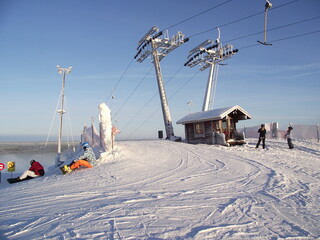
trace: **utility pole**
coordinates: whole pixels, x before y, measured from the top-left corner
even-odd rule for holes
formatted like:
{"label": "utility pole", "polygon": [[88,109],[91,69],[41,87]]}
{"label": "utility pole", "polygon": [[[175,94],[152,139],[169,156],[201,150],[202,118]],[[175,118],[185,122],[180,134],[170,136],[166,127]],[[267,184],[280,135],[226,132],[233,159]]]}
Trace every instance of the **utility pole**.
{"label": "utility pole", "polygon": [[57,66],[59,75],[60,74],[62,74],[62,79],[61,98],[61,109],[57,111],[60,115],[60,122],[58,140],[58,150],[55,161],[55,166],[58,167],[62,162],[60,158],[61,156],[61,148],[62,132],[63,118],[63,114],[67,112],[64,111],[64,91],[66,74],[69,74],[71,71],[72,67],[67,68],[63,68],[58,65]]}
{"label": "utility pole", "polygon": [[211,40],[206,40],[190,51],[188,57],[188,61],[183,65],[186,66],[193,67],[200,64],[200,71],[202,71],[210,67],[210,68],[205,95],[203,103],[202,111],[207,111],[212,110],[213,106],[217,81],[218,71],[218,66],[223,65],[222,62],[237,53],[239,49],[233,49],[233,45],[229,44],[222,46],[220,39],[220,31],[218,27],[218,31],[219,35],[218,38],[215,42]]}
{"label": "utility pole", "polygon": [[163,118],[167,137],[168,140],[178,141],[182,138],[174,136],[174,134],[170,112],[167,99],[160,65],[160,61],[169,53],[176,48],[182,44],[188,41],[189,39],[184,37],[183,33],[179,32],[174,36],[170,40],[168,36],[168,31],[161,31],[154,25],[142,38],[138,43],[137,51],[138,51],[134,58],[141,63],[147,58],[152,55],[157,81],[161,104],[163,114]]}

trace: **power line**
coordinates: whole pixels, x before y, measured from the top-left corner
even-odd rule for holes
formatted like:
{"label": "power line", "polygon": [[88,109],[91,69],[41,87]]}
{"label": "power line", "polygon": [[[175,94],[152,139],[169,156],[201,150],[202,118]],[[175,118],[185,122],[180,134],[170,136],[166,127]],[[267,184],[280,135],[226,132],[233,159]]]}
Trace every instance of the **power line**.
{"label": "power line", "polygon": [[[220,29],[224,27],[232,24],[237,23],[244,20],[251,18],[260,14],[262,14],[266,11],[261,11],[254,14],[232,21],[228,23],[223,24],[214,28],[209,29],[195,34],[189,36],[189,38],[190,38],[206,33],[218,29],[216,28],[220,28]],[[270,10],[270,11],[273,10],[283,7],[296,2],[300,0],[295,0],[290,2],[289,2],[273,8],[271,9]]]}
{"label": "power line", "polygon": [[181,24],[188,21],[201,15],[217,8],[227,3],[232,1],[233,0],[229,0],[227,1],[226,1],[218,5],[208,9],[197,14],[186,19],[181,21],[166,28],[164,29],[169,29]]}

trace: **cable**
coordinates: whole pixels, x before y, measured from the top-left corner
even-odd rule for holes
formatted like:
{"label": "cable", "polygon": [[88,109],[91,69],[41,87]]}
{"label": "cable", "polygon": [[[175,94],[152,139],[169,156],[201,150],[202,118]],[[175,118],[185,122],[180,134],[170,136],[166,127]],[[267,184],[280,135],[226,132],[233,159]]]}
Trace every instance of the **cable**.
{"label": "cable", "polygon": [[[320,16],[316,16],[318,17],[312,17],[314,18],[307,19],[292,23],[277,27],[267,30],[267,32],[273,31],[276,30],[290,26],[291,26],[302,23],[313,20],[319,18],[320,18]],[[245,38],[260,34],[264,32],[265,31],[262,31],[254,33],[239,37],[229,40],[225,41],[228,42],[229,42]]]}
{"label": "cable", "polygon": [[192,81],[197,74],[199,74],[200,71],[197,71],[192,77],[179,88],[167,99],[170,100],[179,92],[180,92],[181,89],[185,87],[188,83]]}
{"label": "cable", "polygon": [[[314,31],[306,33],[296,35],[283,38],[274,40],[272,41],[269,42],[272,43],[285,40],[289,39],[303,36],[313,34],[320,32],[320,30],[315,30],[317,31]],[[252,47],[256,46],[260,46],[262,44],[257,43],[255,44],[250,45],[242,47],[238,48],[240,49],[243,49]]]}
{"label": "cable", "polygon": [[219,7],[227,3],[232,1],[233,0],[228,0],[218,5],[208,9],[197,14],[186,19],[181,21],[166,28],[164,29],[169,29],[174,27],[178,25],[188,21],[203,14]]}
{"label": "cable", "polygon": [[133,58],[128,65],[120,78],[113,89],[112,90],[106,101],[106,103],[113,94],[120,82],[123,78],[123,77],[131,65],[134,60],[134,58]]}
{"label": "cable", "polygon": [[308,35],[320,32],[320,30],[316,30],[316,31],[305,33],[296,35],[283,38],[271,41],[272,43],[275,42],[281,41],[294,38]]}
{"label": "cable", "polygon": [[[114,92],[123,78],[125,74],[126,73],[133,62],[134,60],[134,58],[133,58],[128,65],[120,78],[113,89],[111,91],[105,102],[106,103],[110,98],[111,97],[112,97]],[[93,118],[93,122],[97,119],[99,114],[95,114],[97,115]]]}
{"label": "cable", "polygon": [[[158,108],[144,121],[125,139],[127,140],[139,129],[148,121],[162,108],[160,107]],[[174,95],[170,95],[172,96],[168,98],[168,100],[172,99],[176,94],[190,82],[192,81],[195,76],[200,72],[198,70],[193,76],[178,89],[172,94]]]}
{"label": "cable", "polygon": [[[129,124],[130,123],[144,110],[147,106],[158,94],[158,92],[155,92],[155,93],[143,107],[135,114],[121,130],[124,131]],[[182,65],[175,73],[165,84],[166,85],[177,75],[184,66]]]}
{"label": "cable", "polygon": [[146,78],[149,74],[153,67],[152,66],[144,77],[138,84],[135,88],[131,93],[129,96],[121,106],[119,110],[117,112],[113,117],[117,117],[116,116],[128,101],[131,97],[133,94],[138,88],[141,84]]}
{"label": "cable", "polygon": [[[258,15],[263,13],[266,11],[261,11],[254,14],[250,15],[249,16],[238,19],[225,24],[203,31],[202,32],[191,35],[188,37],[190,38],[206,33],[210,31],[216,30],[218,28],[222,28],[229,25],[245,20]],[[289,2],[273,8],[269,11],[274,10],[282,7],[296,2],[300,0],[295,0],[290,2]]]}

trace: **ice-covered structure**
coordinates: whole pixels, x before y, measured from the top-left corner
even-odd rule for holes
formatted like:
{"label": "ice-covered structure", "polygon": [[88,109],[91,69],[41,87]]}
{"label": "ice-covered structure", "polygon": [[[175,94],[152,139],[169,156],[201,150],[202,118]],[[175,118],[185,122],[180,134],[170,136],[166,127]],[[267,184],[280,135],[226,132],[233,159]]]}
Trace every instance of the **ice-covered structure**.
{"label": "ice-covered structure", "polygon": [[107,152],[112,150],[113,141],[112,130],[111,111],[108,106],[104,103],[102,103],[99,105],[100,115],[99,113],[99,118],[100,124],[99,122],[100,132],[100,139],[101,147]]}
{"label": "ice-covered structure", "polygon": [[99,108],[99,132],[92,123],[91,127],[89,127],[85,125],[84,128],[81,138],[81,142],[88,142],[91,147],[97,149],[101,152],[110,152],[113,150],[114,144],[114,139],[115,135],[119,132],[116,127],[112,125],[111,115],[111,111],[108,106],[104,103],[101,103],[98,108]]}

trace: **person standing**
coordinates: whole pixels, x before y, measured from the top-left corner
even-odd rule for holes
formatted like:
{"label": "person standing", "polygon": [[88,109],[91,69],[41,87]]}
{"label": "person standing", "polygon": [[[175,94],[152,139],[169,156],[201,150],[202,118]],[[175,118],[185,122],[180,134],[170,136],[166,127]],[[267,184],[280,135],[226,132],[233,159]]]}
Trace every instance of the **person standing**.
{"label": "person standing", "polygon": [[293,129],[293,127],[291,126],[289,126],[287,131],[285,135],[285,136],[287,139],[287,141],[289,149],[293,149],[294,147],[293,143],[292,142],[292,137],[291,132]]}
{"label": "person standing", "polygon": [[43,176],[45,173],[43,166],[38,162],[34,160],[31,160],[30,163],[31,167],[22,174],[21,176],[16,179],[20,181],[21,181],[27,178],[33,178],[41,176]]}
{"label": "person standing", "polygon": [[262,140],[262,145],[263,149],[265,149],[265,145],[266,131],[265,124],[261,124],[261,128],[258,131],[259,135],[259,139],[256,145],[256,148],[258,148]]}

